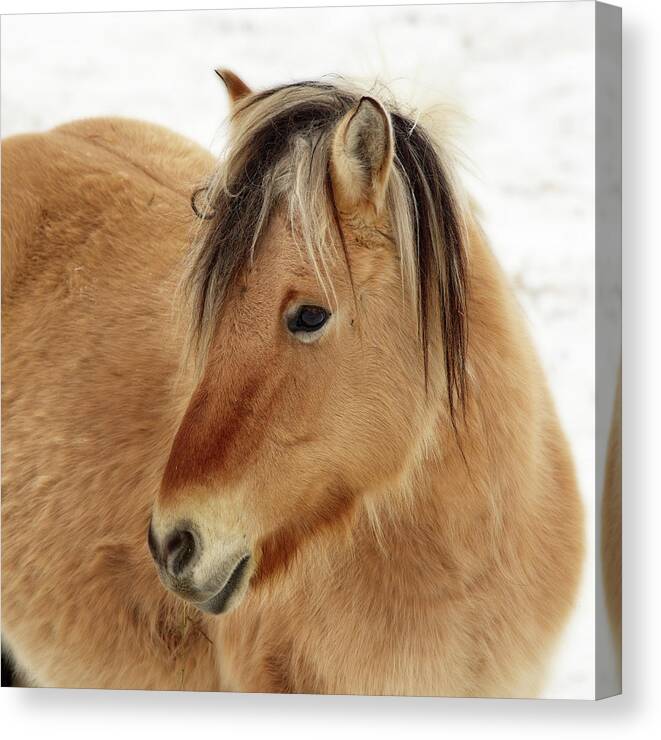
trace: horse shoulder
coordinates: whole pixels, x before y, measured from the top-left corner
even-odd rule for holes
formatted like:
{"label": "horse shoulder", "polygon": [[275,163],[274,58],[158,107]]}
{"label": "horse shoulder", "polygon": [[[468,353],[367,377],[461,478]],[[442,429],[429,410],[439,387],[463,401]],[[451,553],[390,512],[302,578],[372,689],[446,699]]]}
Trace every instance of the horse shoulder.
{"label": "horse shoulder", "polygon": [[38,184],[38,180],[43,158],[43,135],[20,135],[3,140],[2,145],[2,295],[3,306],[11,294],[30,242],[34,224],[38,219],[41,200]]}
{"label": "horse shoulder", "polygon": [[[7,138],[2,143],[2,263],[3,305],[19,292],[24,279],[31,280],[41,264],[68,256],[62,253],[75,251],[84,240],[86,225],[93,229],[97,208],[121,209],[128,197],[140,192],[159,190],[164,194],[163,200],[190,204],[192,190],[207,178],[214,164],[214,158],[200,146],[163,127],[130,119],[112,118],[95,118],[68,123],[44,133],[19,135]],[[51,240],[40,233],[45,227],[50,235],[57,229],[58,253],[54,252]],[[148,227],[149,215],[145,212],[142,224]]]}
{"label": "horse shoulder", "polygon": [[114,117],[82,119],[53,128],[52,134],[76,139],[120,159],[161,183],[168,183],[175,189],[181,189],[188,199],[191,193],[185,187],[198,185],[213,169],[215,161],[208,151],[184,137],[160,125],[127,118]]}

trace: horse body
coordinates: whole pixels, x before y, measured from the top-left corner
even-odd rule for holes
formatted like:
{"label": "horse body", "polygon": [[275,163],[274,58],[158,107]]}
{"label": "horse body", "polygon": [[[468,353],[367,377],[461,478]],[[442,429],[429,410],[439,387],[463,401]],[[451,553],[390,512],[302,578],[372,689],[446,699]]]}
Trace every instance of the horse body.
{"label": "horse body", "polygon": [[[3,429],[3,634],[17,660],[40,685],[474,696],[531,696],[540,691],[551,649],[573,605],[582,557],[582,517],[571,458],[520,311],[475,219],[467,213],[468,305],[467,373],[470,390],[462,417],[454,424],[442,397],[433,374],[426,393],[402,374],[423,372],[397,298],[401,273],[385,242],[375,246],[375,235],[390,227],[350,213],[355,194],[345,189],[338,201],[354,284],[335,279],[340,302],[356,290],[365,315],[334,310],[334,327],[315,345],[270,345],[281,325],[254,321],[254,311],[289,310],[289,278],[296,274],[299,292],[322,303],[310,270],[299,267],[287,219],[279,212],[269,218],[259,255],[247,278],[238,277],[200,375],[181,368],[188,338],[173,316],[172,299],[193,225],[189,192],[215,165],[206,153],[161,129],[128,121],[84,121],[40,136],[16,137],[3,145]],[[248,574],[230,596],[205,602],[228,614],[215,618],[190,607],[159,584],[144,540],[153,501],[157,501],[149,539],[166,586],[199,603],[192,574],[185,584],[168,558],[168,528],[185,520],[202,552],[187,571],[240,555]],[[323,348],[355,323],[362,326],[356,353],[330,367]],[[359,151],[370,160],[389,155],[388,141],[363,142]],[[361,115],[360,104],[346,122],[345,143]],[[327,383],[309,392],[305,372]],[[342,163],[335,155],[333,182],[337,189]],[[390,317],[370,325],[370,310]],[[240,575],[223,567],[227,584]],[[368,380],[351,370],[365,366]],[[369,237],[371,250],[358,249]]]}
{"label": "horse body", "polygon": [[[213,163],[204,152],[159,128],[125,121],[99,120],[66,126],[46,134],[15,137],[3,143],[3,445],[2,570],[3,634],[15,657],[39,685],[156,688],[216,688],[213,652],[205,639],[187,623],[182,603],[161,589],[145,546],[145,526],[186,391],[178,401],[176,377],[181,342],[172,328],[171,291],[178,278],[172,273],[191,226],[190,195],[183,189]],[[181,677],[182,657],[191,668]]]}

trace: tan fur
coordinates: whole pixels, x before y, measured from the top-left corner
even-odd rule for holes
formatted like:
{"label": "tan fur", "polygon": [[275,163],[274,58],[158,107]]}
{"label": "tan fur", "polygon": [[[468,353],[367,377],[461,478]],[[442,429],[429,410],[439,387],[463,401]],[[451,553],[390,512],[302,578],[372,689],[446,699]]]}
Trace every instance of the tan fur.
{"label": "tan fur", "polygon": [[189,241],[193,218],[189,202],[193,184],[215,164],[205,152],[161,128],[123,120],[91,120],[65,126],[43,135],[17,136],[2,143],[3,355],[2,522],[2,631],[17,661],[40,686],[218,689],[214,650],[202,633],[210,631],[198,614],[162,589],[145,545],[146,526],[180,411],[175,382],[180,348],[170,298],[179,276],[178,262]]}
{"label": "tan fur", "polygon": [[[536,696],[543,683],[549,655],[574,603],[583,551],[583,522],[571,457],[519,308],[478,227],[468,212],[469,294],[468,403],[460,428],[461,450],[449,422],[443,369],[433,362],[426,391],[414,309],[402,294],[401,269],[385,222],[365,224],[359,212],[340,212],[354,285],[341,259],[330,264],[336,301],[328,331],[316,344],[302,345],[282,330],[282,307],[300,301],[323,306],[326,296],[282,213],[271,219],[251,271],[234,285],[218,321],[200,380],[178,370],[183,342],[171,300],[193,224],[188,194],[213,165],[208,155],[166,131],[134,122],[93,120],[37,136],[15,137],[3,145],[3,518],[3,637],[39,685],[150,687],[344,693],[476,696]],[[156,500],[155,521],[162,530],[185,516],[201,523],[210,538],[245,538],[256,558],[253,580],[242,602],[229,614],[212,619],[189,609],[189,629],[183,604],[160,586],[145,543],[150,506]]]}

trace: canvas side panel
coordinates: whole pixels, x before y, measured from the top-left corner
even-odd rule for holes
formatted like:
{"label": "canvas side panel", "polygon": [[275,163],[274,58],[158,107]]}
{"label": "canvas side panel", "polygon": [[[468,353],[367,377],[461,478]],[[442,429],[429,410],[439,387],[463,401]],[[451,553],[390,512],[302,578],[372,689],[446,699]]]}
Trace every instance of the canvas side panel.
{"label": "canvas side panel", "polygon": [[596,205],[596,307],[595,387],[596,517],[595,687],[596,698],[603,698],[621,693],[621,404],[619,377],[621,365],[621,59],[621,8],[596,2],[596,102]]}

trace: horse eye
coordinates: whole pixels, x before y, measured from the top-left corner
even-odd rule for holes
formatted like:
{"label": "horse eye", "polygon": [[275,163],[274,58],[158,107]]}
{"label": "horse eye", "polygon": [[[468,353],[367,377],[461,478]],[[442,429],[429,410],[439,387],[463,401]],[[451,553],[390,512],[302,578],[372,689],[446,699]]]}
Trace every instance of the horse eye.
{"label": "horse eye", "polygon": [[287,320],[287,326],[290,332],[295,333],[303,332],[310,333],[317,331],[328,321],[330,314],[326,309],[316,306],[303,305]]}

